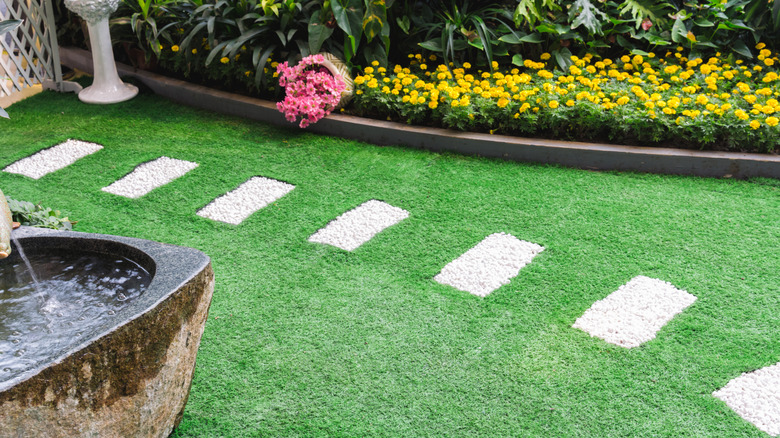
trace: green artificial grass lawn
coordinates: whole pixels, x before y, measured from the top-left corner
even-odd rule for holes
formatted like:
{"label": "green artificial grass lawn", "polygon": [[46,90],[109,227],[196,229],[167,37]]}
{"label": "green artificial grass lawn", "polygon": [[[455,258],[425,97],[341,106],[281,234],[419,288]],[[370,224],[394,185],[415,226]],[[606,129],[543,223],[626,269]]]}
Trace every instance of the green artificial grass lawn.
{"label": "green artificial grass lawn", "polygon": [[[116,106],[83,105],[74,95],[47,92],[9,107],[11,120],[0,120],[0,167],[69,138],[101,143],[106,148],[40,180],[0,172],[0,186],[8,196],[54,207],[78,221],[75,230],[132,236],[199,248],[212,258],[217,284],[198,358],[190,398],[175,437],[246,436],[766,436],[710,394],[740,374],[780,362],[780,224],[780,184],[773,180],[740,181],[579,170],[377,146],[256,123],[183,107],[146,93]],[[639,274],[665,280],[699,299],[665,326],[651,342],[626,350],[570,327],[587,308]],[[445,265],[494,232],[505,232],[547,248],[507,284],[483,299],[431,280]],[[409,218],[382,232],[352,253],[306,239],[337,216],[369,199],[380,199],[410,212]],[[196,211],[256,174],[296,185],[292,192],[235,226],[197,217]],[[100,191],[141,163],[163,155],[200,163],[191,173],[135,201]]]}

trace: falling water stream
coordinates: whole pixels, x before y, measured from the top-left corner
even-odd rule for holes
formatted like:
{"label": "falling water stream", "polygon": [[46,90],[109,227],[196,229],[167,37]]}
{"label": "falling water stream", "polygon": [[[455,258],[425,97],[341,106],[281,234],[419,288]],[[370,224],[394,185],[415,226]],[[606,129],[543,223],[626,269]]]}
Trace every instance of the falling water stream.
{"label": "falling water stream", "polygon": [[0,382],[11,379],[79,345],[111,322],[118,312],[143,293],[151,281],[151,275],[138,264],[124,257],[77,250],[28,248],[26,253],[15,239],[16,251],[9,257],[0,261]]}
{"label": "falling water stream", "polygon": [[34,270],[28,259],[25,254],[23,248],[21,244],[16,237],[12,233],[11,238],[21,258],[24,262],[27,268],[31,278],[36,291],[36,294],[40,294],[40,285]]}

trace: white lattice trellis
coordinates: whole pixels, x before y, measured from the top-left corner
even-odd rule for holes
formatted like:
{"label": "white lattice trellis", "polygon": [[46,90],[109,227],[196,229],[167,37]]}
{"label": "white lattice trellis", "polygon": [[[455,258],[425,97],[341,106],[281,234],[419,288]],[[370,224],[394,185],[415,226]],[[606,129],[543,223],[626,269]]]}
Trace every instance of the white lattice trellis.
{"label": "white lattice trellis", "polygon": [[16,29],[0,37],[0,47],[2,51],[0,58],[0,97],[36,84],[44,84],[45,88],[62,89],[62,76],[51,0],[0,0],[0,20],[9,19],[23,20],[22,24]]}

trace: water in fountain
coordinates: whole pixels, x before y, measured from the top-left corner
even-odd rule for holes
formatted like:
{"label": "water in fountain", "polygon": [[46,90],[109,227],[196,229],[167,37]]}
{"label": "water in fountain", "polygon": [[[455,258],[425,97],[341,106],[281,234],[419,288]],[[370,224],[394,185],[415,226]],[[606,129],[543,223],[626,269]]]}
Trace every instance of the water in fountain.
{"label": "water in fountain", "polygon": [[[65,351],[82,343],[100,326],[107,323],[136,297],[140,296],[151,281],[150,274],[130,259],[83,251],[32,248],[27,251],[27,260],[23,262],[20,251],[16,251],[12,256],[0,261],[0,382],[11,379],[49,359],[56,353]],[[30,282],[30,274],[35,272],[35,281]]]}

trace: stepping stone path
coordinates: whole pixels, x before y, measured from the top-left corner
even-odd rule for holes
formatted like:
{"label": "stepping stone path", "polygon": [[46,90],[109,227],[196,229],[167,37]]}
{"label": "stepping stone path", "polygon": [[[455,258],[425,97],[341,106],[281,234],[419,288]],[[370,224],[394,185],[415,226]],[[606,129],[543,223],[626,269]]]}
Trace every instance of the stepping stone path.
{"label": "stepping stone path", "polygon": [[309,242],[328,244],[347,251],[353,251],[372,238],[376,234],[408,217],[409,213],[402,209],[378,200],[370,200],[343,214],[309,237]]}
{"label": "stepping stone path", "polygon": [[79,159],[99,151],[104,147],[98,144],[69,139],[62,143],[36,153],[30,156],[15,162],[3,169],[4,172],[12,173],[27,176],[36,180],[50,173],[61,169],[73,163]]}
{"label": "stepping stone path", "polygon": [[713,393],[713,395],[723,401],[733,410],[745,420],[753,424],[759,429],[772,436],[780,436],[780,363],[748,373],[745,373],[729,382],[725,387]]}
{"label": "stepping stone path", "polygon": [[517,276],[521,268],[531,262],[534,257],[544,250],[543,246],[520,240],[511,235],[503,233],[497,233],[488,236],[475,246],[462,255],[445,266],[440,273],[433,277],[435,281],[481,297],[484,297],[503,285],[508,284],[511,278]]}
{"label": "stepping stone path", "polygon": [[[572,326],[613,344],[628,348],[636,347],[655,338],[656,334],[666,323],[693,303],[696,297],[661,280],[637,276],[604,299],[593,304]],[[512,279],[543,250],[542,246],[524,241],[504,232],[490,235],[465,253],[445,266],[433,279],[438,282],[481,297],[486,296]],[[780,363],[741,375],[713,394],[743,418],[771,436],[780,436]],[[378,200],[370,200],[343,214],[309,237],[310,242],[327,244],[352,252],[368,241],[376,234],[408,217],[410,212]],[[290,184],[260,176],[251,178],[235,189],[219,197],[196,213],[201,217],[238,225],[255,212],[280,198],[296,187]],[[197,163],[164,157],[139,165],[131,173],[101,190],[121,196],[137,198],[184,175],[196,167]],[[39,179],[103,148],[98,144],[75,140],[69,140],[10,164],[3,171]]]}
{"label": "stepping stone path", "polygon": [[196,213],[198,216],[235,225],[239,225],[253,213],[280,198],[294,189],[294,185],[263,177],[253,177],[234,190],[216,199]]}
{"label": "stepping stone path", "polygon": [[154,189],[164,185],[184,175],[199,165],[197,163],[165,157],[161,157],[157,159],[137,166],[132,172],[108,186],[103,188],[102,190],[109,193],[130,198],[138,198],[145,195]]}
{"label": "stepping stone path", "polygon": [[573,327],[584,330],[592,336],[598,337],[610,343],[628,348],[635,347],[655,338],[657,332],[677,314],[681,312],[695,301],[696,297],[664,281],[641,276],[637,276],[604,299],[596,302],[574,323]]}

